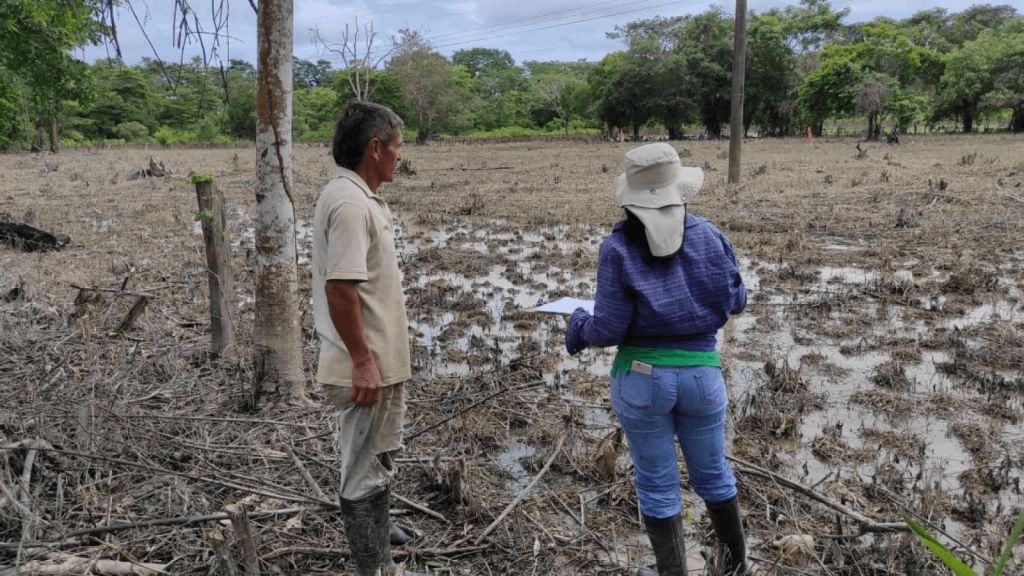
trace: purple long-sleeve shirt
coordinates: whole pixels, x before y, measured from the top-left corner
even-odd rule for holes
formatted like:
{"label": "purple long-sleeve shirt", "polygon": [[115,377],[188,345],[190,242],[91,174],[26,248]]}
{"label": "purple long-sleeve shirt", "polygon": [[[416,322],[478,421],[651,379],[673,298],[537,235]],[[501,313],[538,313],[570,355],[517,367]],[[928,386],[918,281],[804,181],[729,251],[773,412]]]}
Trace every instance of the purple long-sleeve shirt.
{"label": "purple long-sleeve shirt", "polygon": [[614,345],[704,351],[715,351],[716,331],[725,324],[729,315],[740,313],[746,306],[746,293],[732,245],[722,232],[704,218],[686,215],[684,245],[668,262],[653,264],[645,262],[645,248],[627,242],[623,228],[624,222],[616,223],[610,236],[605,239],[599,253],[596,300],[594,315],[578,309],[570,320],[566,341],[569,352],[573,354],[589,346],[605,347]]}

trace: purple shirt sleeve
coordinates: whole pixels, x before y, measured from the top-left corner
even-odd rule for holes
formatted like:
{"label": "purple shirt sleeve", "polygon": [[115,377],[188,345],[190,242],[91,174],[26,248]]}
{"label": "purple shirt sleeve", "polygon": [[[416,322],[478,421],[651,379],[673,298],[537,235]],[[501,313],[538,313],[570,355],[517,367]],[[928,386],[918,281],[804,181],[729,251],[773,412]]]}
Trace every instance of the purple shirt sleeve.
{"label": "purple shirt sleeve", "polygon": [[741,313],[745,308],[747,301],[747,293],[741,275],[738,264],[732,244],[724,234],[720,234],[724,252],[733,265],[730,284],[730,306],[728,312],[729,315],[736,315]]}
{"label": "purple shirt sleeve", "polygon": [[599,253],[597,277],[597,289],[594,315],[579,309],[572,315],[566,337],[567,352],[574,354],[592,345],[602,347],[619,344],[624,340],[633,315],[633,304],[629,296],[622,256],[607,240],[602,245]]}

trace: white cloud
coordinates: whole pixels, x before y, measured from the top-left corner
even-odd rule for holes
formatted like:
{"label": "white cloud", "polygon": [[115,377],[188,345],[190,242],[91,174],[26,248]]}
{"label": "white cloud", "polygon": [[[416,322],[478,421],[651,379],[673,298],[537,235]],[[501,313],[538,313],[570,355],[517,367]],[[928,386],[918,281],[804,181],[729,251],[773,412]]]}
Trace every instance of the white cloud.
{"label": "white cloud", "polygon": [[471,16],[475,16],[477,9],[477,3],[473,1],[468,1],[464,2],[451,2],[444,5],[446,11],[450,13]]}

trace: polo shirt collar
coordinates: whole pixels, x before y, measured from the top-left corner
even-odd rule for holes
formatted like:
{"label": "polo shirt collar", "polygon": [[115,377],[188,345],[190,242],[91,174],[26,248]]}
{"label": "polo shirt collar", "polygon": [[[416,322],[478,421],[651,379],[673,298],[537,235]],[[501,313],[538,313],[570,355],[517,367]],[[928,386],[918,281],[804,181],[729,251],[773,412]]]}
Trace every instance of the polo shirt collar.
{"label": "polo shirt collar", "polygon": [[368,197],[372,198],[377,196],[368,188],[368,186],[358,173],[350,169],[344,167],[338,166],[336,172],[336,177],[348,179],[357,185]]}

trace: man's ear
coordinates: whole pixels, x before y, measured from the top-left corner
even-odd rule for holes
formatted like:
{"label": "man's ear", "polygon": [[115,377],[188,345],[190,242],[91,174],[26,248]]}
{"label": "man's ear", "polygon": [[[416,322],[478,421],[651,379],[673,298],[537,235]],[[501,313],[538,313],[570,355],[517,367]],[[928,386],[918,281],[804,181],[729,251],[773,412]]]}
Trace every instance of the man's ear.
{"label": "man's ear", "polygon": [[368,151],[369,156],[375,160],[379,160],[381,152],[381,141],[377,138],[372,138],[368,144]]}

